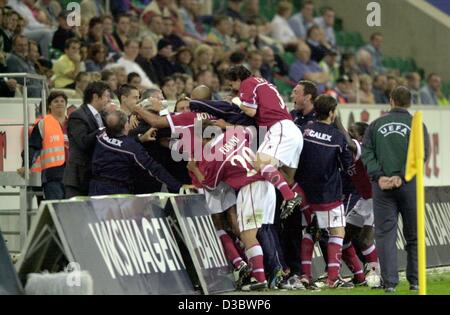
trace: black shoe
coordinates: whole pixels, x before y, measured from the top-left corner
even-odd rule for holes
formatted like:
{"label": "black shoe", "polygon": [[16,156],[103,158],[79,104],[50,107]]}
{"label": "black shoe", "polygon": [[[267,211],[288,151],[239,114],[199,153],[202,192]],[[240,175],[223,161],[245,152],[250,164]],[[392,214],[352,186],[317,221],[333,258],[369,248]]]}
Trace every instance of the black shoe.
{"label": "black shoe", "polygon": [[419,290],[419,286],[417,284],[414,284],[410,285],[409,289],[412,291],[418,291]]}
{"label": "black shoe", "polygon": [[385,293],[395,293],[396,291],[395,287],[385,287]]}
{"label": "black shoe", "polygon": [[294,193],[295,195],[293,199],[289,200],[284,200],[281,206],[281,216],[280,214],[281,219],[285,219],[290,216],[293,212],[295,207],[299,205],[302,201],[302,196],[296,193]]}

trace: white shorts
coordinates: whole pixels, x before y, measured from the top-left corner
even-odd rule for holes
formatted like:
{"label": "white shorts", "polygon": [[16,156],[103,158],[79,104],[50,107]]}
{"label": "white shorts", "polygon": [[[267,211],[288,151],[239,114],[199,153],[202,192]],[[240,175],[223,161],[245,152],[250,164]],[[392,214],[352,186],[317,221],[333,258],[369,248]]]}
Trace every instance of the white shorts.
{"label": "white shorts", "polygon": [[276,195],[274,186],[270,183],[266,181],[257,181],[241,188],[237,197],[237,215],[238,225],[241,232],[248,230],[260,228],[262,224],[273,224],[274,222],[276,203]]}
{"label": "white shorts", "polygon": [[204,193],[205,197],[209,210],[210,214],[216,214],[221,213],[227,210],[236,204],[236,194],[234,190],[230,186],[223,182],[220,182],[214,190],[210,190],[204,189]]}
{"label": "white shorts", "polygon": [[300,156],[303,146],[303,137],[299,128],[290,120],[283,120],[273,125],[266,133],[263,142],[258,149],[258,153],[262,153],[271,156],[278,160],[281,164],[291,168],[297,168],[298,166]]}
{"label": "white shorts", "polygon": [[373,199],[367,199],[360,198],[352,210],[349,211],[346,217],[347,224],[348,223],[361,228],[364,226],[373,226],[374,224],[373,201]]}
{"label": "white shorts", "polygon": [[323,229],[330,228],[345,227],[346,223],[345,213],[343,204],[329,211],[316,211],[314,212],[317,218],[317,220],[319,228]]}

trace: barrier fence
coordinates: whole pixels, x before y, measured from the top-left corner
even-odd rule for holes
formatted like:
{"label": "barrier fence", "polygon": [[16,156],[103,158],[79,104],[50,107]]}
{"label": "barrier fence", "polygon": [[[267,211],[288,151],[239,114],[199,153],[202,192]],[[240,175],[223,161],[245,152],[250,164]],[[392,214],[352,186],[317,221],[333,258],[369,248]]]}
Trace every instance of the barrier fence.
{"label": "barrier fence", "polygon": [[[216,235],[212,221],[203,195],[180,195],[159,194],[123,197],[86,198],[80,201],[45,202],[41,205],[30,232],[20,259],[16,266],[20,279],[24,284],[28,274],[43,271],[58,272],[70,265],[76,265],[79,270],[86,270],[93,276],[94,294],[215,294],[234,290],[231,264],[226,260],[222,245]],[[450,186],[445,187],[430,187],[426,189],[426,227],[427,267],[450,265]],[[406,266],[405,242],[400,221],[397,241],[399,265],[399,270],[404,270]],[[313,264],[314,277],[323,273],[325,266],[320,250],[316,246]],[[0,289],[14,287],[15,277],[4,278],[0,275]],[[4,248],[0,253],[2,263],[9,258]],[[344,275],[349,272],[345,268]]]}

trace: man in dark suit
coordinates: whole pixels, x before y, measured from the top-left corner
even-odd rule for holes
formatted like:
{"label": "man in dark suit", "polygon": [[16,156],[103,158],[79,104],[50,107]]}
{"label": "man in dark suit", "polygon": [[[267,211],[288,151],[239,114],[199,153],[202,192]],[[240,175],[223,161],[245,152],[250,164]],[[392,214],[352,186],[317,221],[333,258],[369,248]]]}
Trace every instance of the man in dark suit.
{"label": "man in dark suit", "polygon": [[68,133],[70,150],[69,157],[69,161],[66,166],[63,180],[66,192],[66,198],[70,198],[76,196],[88,196],[89,182],[91,178],[91,162],[97,134],[104,126],[101,114],[103,109],[110,101],[110,92],[108,84],[102,81],[96,81],[89,84],[84,93],[83,103],[80,108],[71,114],[68,121]]}

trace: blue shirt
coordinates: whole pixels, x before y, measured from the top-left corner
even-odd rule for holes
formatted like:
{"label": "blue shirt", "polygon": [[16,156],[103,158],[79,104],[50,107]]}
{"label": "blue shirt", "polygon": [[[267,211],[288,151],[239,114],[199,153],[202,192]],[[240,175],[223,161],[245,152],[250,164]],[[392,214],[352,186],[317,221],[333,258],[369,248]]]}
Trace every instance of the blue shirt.
{"label": "blue shirt", "polygon": [[[306,63],[303,62],[297,59],[297,61],[291,65],[289,72],[289,75],[290,79],[296,82],[300,81],[300,80],[304,79],[304,75],[311,72],[312,73],[323,72],[323,70],[319,65],[317,62],[311,60]],[[325,85],[324,84],[320,84],[318,85],[319,91],[323,91],[325,89]]]}

